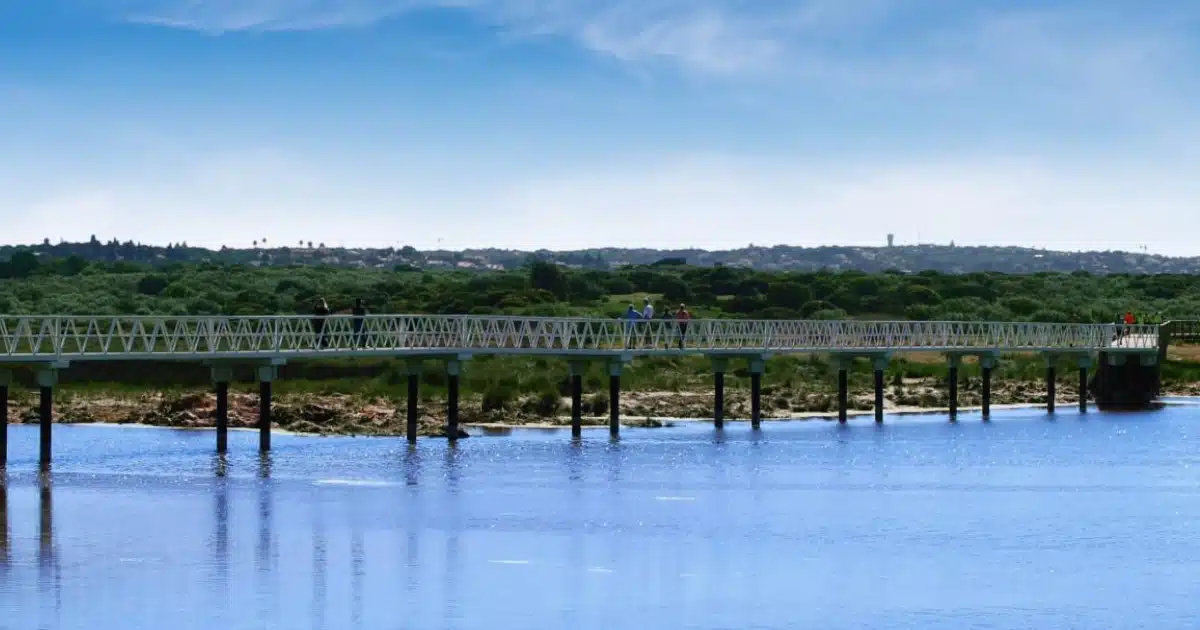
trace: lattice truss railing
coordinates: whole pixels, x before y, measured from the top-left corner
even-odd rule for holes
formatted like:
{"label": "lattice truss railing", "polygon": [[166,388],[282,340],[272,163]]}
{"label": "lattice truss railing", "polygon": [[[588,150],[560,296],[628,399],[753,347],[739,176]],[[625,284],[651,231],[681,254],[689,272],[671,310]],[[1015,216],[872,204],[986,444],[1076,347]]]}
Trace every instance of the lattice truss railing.
{"label": "lattice truss railing", "polygon": [[513,352],[527,350],[570,352],[703,350],[721,351],[954,350],[1047,350],[1156,349],[1159,330],[1154,326],[1012,323],[694,320],[684,323],[671,320],[638,321],[556,318],[373,315],[362,318],[335,316],[319,319],[291,316],[239,317],[0,317],[0,352],[7,356],[110,357],[176,356],[180,358],[239,355],[269,355],[438,350]]}

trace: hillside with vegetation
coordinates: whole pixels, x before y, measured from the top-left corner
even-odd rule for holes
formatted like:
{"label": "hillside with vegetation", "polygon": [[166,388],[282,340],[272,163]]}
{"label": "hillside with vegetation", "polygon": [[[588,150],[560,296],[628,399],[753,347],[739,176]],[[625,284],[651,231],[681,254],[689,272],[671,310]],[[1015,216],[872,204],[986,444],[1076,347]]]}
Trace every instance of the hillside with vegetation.
{"label": "hillside with vegetation", "polygon": [[772,272],[743,268],[658,264],[626,267],[613,271],[571,269],[534,259],[518,270],[489,272],[356,269],[308,266],[272,267],[209,263],[174,263],[157,267],[127,262],[88,262],[76,257],[46,261],[24,254],[8,260],[9,278],[0,281],[0,314],[34,314],[302,314],[310,312],[315,298],[324,297],[335,310],[347,308],[361,297],[372,311],[393,313],[618,316],[629,303],[648,295],[662,306],[686,303],[696,317],[783,319],[788,318],[834,318],[1075,322],[1109,322],[1127,310],[1173,318],[1193,318],[1200,310],[1200,275],[1094,275],[1082,272],[1015,275],[992,273],[950,274],[929,271],[912,274],[896,272]]}

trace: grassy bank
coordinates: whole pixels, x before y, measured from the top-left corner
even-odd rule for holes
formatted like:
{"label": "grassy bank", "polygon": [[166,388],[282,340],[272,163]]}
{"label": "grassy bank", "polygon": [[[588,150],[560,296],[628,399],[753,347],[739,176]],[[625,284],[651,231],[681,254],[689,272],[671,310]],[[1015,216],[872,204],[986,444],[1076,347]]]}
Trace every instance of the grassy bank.
{"label": "grassy bank", "polygon": [[[283,367],[275,389],[275,423],[284,430],[320,434],[395,435],[405,432],[406,366],[398,361],[334,361],[300,362]],[[80,363],[63,372],[56,393],[56,417],[69,422],[131,423],[185,427],[212,426],[215,406],[207,369],[195,364]],[[564,360],[528,357],[492,357],[467,362],[462,377],[460,419],[465,424],[514,425],[561,425],[569,423],[569,368]],[[711,363],[699,357],[637,360],[623,374],[622,416],[625,423],[658,426],[663,418],[707,418],[713,416]],[[836,377],[828,357],[779,357],[768,362],[763,385],[763,415],[768,418],[787,418],[836,413]],[[886,406],[891,410],[941,409],[948,406],[946,359],[933,353],[896,356],[886,370]],[[1008,355],[994,373],[993,403],[997,405],[1045,403],[1044,359],[1035,355]],[[421,378],[422,434],[440,435],[445,421],[446,379],[441,365],[429,362]],[[1163,370],[1163,394],[1200,395],[1200,362],[1192,348],[1174,349]],[[608,416],[607,377],[603,363],[592,364],[584,379],[584,412],[587,424],[605,424]],[[726,418],[736,419],[750,416],[748,365],[731,361],[726,379]],[[257,391],[247,370],[231,388],[230,425],[253,427],[257,418]],[[850,403],[853,410],[869,411],[874,405],[871,365],[863,359],[850,374]],[[970,359],[960,369],[959,404],[967,408],[981,403],[980,367]],[[10,403],[10,420],[36,422],[36,399],[32,388],[13,387]],[[1065,405],[1078,400],[1076,366],[1065,362],[1058,371],[1057,395]],[[16,373],[18,383],[33,385],[33,373]]]}

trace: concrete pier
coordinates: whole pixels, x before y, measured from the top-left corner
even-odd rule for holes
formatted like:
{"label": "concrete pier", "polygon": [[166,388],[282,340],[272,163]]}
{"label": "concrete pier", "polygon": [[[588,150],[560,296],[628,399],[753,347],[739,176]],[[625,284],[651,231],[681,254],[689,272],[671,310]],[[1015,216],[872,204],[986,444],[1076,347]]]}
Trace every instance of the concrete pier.
{"label": "concrete pier", "polygon": [[422,366],[420,361],[414,360],[407,363],[407,389],[406,412],[406,438],[411,443],[416,443],[418,435],[419,407],[419,388]]}
{"label": "concrete pier", "polygon": [[582,437],[582,394],[583,376],[586,370],[586,364],[578,361],[570,362],[571,397],[572,401],[571,406],[571,426],[573,439]]}
{"label": "concrete pier", "polygon": [[49,465],[52,459],[53,389],[57,384],[57,369],[40,369],[37,374],[37,380],[40,395],[39,414],[40,429],[39,434],[39,461],[44,466]]}
{"label": "concrete pier", "polygon": [[990,418],[991,404],[991,389],[993,372],[997,364],[997,357],[990,355],[980,356],[980,361],[982,377],[982,417],[986,420]]}
{"label": "concrete pier", "polygon": [[1080,359],[1078,370],[1078,385],[1079,395],[1078,406],[1080,414],[1088,412],[1088,394],[1089,372],[1091,365],[1091,361],[1090,357],[1085,357]]}
{"label": "concrete pier", "polygon": [[622,364],[615,362],[609,364],[609,394],[610,416],[609,429],[610,427],[610,436],[615,437],[619,436],[620,430],[620,408],[621,378]]}
{"label": "concrete pier", "polygon": [[885,407],[885,373],[888,362],[886,358],[878,358],[874,360],[874,415],[876,424],[882,424],[884,421]]}
{"label": "concrete pier", "polygon": [[216,387],[216,449],[218,453],[223,454],[227,452],[228,448],[228,398],[229,382],[217,382]]}
{"label": "concrete pier", "polygon": [[713,360],[714,392],[714,425],[716,429],[722,429],[724,426],[724,409],[725,405],[724,398],[724,379],[727,366],[727,359],[718,358]]}
{"label": "concrete pier", "polygon": [[848,377],[849,365],[847,360],[841,360],[839,363],[837,376],[838,382],[838,393],[837,397],[838,415],[839,422],[845,424],[848,420]]}
{"label": "concrete pier", "polygon": [[228,399],[229,385],[233,377],[233,369],[228,367],[213,367],[212,372],[212,379],[215,385],[216,401],[216,451],[220,454],[226,453],[228,449]]}
{"label": "concrete pier", "polygon": [[950,421],[956,421],[958,416],[958,398],[959,370],[961,363],[961,357],[952,354],[949,358],[948,378],[949,394],[948,392],[949,411]]}
{"label": "concrete pier", "polygon": [[757,359],[752,359],[750,363],[751,389],[751,417],[752,429],[757,430],[761,429],[761,400],[762,378],[765,368],[765,361],[761,358]]}
{"label": "concrete pier", "polygon": [[259,434],[259,452],[266,452],[270,450],[271,446],[272,396],[272,385],[277,376],[277,366],[260,366],[257,370],[257,378],[259,385],[259,418],[258,422]]}
{"label": "concrete pier", "polygon": [[1047,389],[1046,402],[1047,412],[1053,415],[1056,411],[1055,405],[1056,401],[1056,366],[1054,357],[1048,357],[1046,371],[1046,391]]}
{"label": "concrete pier", "polygon": [[459,385],[461,370],[461,361],[451,360],[446,363],[447,379],[447,436],[449,440],[454,441],[458,439],[459,433]]}
{"label": "concrete pier", "polygon": [[1158,364],[1158,356],[1145,354],[1135,355],[1131,354],[1102,352],[1091,385],[1097,409],[1143,409],[1152,405],[1159,393],[1161,385],[1161,375]]}

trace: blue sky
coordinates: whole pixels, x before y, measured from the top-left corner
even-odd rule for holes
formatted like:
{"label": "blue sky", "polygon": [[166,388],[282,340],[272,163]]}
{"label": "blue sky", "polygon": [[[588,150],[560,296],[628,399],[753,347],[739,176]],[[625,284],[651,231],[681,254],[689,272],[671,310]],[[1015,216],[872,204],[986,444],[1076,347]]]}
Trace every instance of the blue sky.
{"label": "blue sky", "polygon": [[350,245],[479,246],[567,249],[593,246],[732,247],[754,244],[880,244],[890,231],[903,243],[1017,244],[1067,249],[1118,248],[1200,256],[1191,228],[1200,200],[1197,95],[1200,6],[1174,0],[193,0],[0,0],[0,242],[106,238],[242,247],[261,237],[282,245],[308,240]]}

